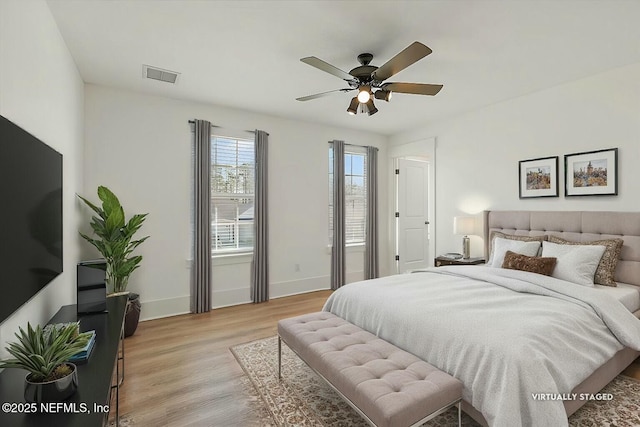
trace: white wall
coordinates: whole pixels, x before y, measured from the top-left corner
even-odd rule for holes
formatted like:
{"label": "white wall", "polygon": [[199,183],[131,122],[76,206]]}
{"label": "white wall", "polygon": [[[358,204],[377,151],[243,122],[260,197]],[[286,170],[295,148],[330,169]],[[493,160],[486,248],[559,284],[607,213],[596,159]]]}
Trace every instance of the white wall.
{"label": "white wall", "polygon": [[[634,64],[494,105],[442,122],[394,136],[390,142],[395,145],[431,137],[436,137],[436,249],[438,253],[461,252],[461,237],[452,235],[453,217],[462,214],[477,213],[487,209],[554,210],[608,210],[635,211],[639,209],[640,181],[637,177],[637,169],[640,163],[640,64]],[[619,196],[564,197],[564,154],[619,147]],[[518,195],[518,161],[558,155],[560,163],[560,198],[520,199]],[[479,256],[483,254],[482,239],[474,236],[472,240],[471,256]]]}
{"label": "white wall", "polygon": [[[79,258],[79,239],[77,233],[79,221],[79,212],[74,195],[81,186],[82,172],[83,102],[83,83],[45,1],[3,0],[0,4],[0,114],[17,124],[63,154],[63,221],[64,272],[54,280],[0,325],[0,356],[6,356],[4,349],[6,341],[12,341],[19,325],[25,327],[27,322],[45,324],[62,305],[75,303],[75,266]],[[18,284],[2,283],[2,287],[18,286]],[[1,292],[11,292],[5,289]]]}
{"label": "white wall", "polygon": [[[95,190],[98,185],[106,185],[119,196],[128,215],[141,212],[150,213],[140,233],[152,237],[139,248],[144,258],[142,265],[131,277],[129,290],[141,293],[144,319],[187,312],[189,308],[189,271],[187,261],[190,256],[191,135],[188,120],[196,118],[208,120],[227,129],[240,130],[262,129],[269,133],[270,258],[270,296],[275,297],[329,287],[330,257],[328,250],[328,140],[342,139],[351,144],[379,146],[380,180],[381,237],[387,234],[387,172],[384,166],[386,138],[378,135],[285,119],[222,107],[150,96],[93,85],[85,85],[86,134],[84,194],[97,201]],[[213,271],[213,305],[218,306],[249,302],[249,256],[215,261]],[[362,279],[362,251],[347,254],[348,280]],[[381,240],[381,260],[388,256]],[[85,255],[96,256],[88,246]],[[388,273],[384,261],[381,274]],[[298,263],[300,272],[294,271]]]}

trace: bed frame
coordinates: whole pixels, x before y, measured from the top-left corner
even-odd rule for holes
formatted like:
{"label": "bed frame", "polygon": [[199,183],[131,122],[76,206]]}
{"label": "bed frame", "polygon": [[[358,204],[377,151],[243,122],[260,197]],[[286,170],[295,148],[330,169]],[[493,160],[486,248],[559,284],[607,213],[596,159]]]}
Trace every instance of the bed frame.
{"label": "bed frame", "polygon": [[[542,235],[555,235],[572,241],[587,241],[612,238],[622,238],[624,243],[615,274],[615,281],[640,286],[640,212],[602,212],[580,211],[484,211],[484,231],[485,255],[488,256],[490,248],[490,237],[493,230],[509,234],[533,236]],[[639,356],[640,352],[625,347],[572,391],[574,393],[597,393],[635,360]],[[488,425],[482,414],[467,402],[463,400],[463,410],[484,426]],[[564,402],[568,417],[588,401],[573,400]],[[633,314],[640,319],[640,310]]]}

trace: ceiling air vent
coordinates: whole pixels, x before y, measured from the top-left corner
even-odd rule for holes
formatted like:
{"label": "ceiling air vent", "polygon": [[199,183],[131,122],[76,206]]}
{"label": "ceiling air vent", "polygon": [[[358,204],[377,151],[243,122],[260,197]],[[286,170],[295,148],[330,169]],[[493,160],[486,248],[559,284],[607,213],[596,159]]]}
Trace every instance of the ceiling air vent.
{"label": "ceiling air vent", "polygon": [[179,73],[147,65],[143,65],[143,77],[146,78],[156,80],[173,84],[176,84],[178,79]]}

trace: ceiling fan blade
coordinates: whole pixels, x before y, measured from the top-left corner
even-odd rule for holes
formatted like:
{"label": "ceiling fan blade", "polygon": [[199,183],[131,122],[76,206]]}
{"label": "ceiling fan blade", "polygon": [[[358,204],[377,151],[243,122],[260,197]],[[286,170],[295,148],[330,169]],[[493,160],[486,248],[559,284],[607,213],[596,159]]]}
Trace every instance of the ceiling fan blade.
{"label": "ceiling fan blade", "polygon": [[382,85],[382,89],[387,90],[393,92],[410,94],[427,95],[436,95],[443,87],[443,85],[428,84],[410,83],[393,83],[389,82]]}
{"label": "ceiling fan blade", "polygon": [[401,71],[431,53],[432,51],[428,46],[416,41],[410,45],[387,62],[376,70],[372,75],[373,79],[379,81],[385,80]]}
{"label": "ceiling fan blade", "polygon": [[352,88],[345,88],[343,89],[339,89],[321,93],[319,93],[311,95],[298,98],[295,99],[298,101],[306,101],[327,96],[337,92],[348,92],[356,89]]}
{"label": "ceiling fan blade", "polygon": [[347,81],[353,80],[353,76],[338,68],[316,57],[309,57],[301,58],[300,61],[340,78]]}

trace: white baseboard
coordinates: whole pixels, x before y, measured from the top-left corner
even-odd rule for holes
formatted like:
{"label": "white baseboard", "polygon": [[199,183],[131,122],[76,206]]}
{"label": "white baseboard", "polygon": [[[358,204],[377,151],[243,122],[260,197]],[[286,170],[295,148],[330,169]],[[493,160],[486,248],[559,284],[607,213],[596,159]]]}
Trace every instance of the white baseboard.
{"label": "white baseboard", "polygon": [[[190,295],[179,297],[155,300],[141,301],[141,321],[143,321],[189,313],[190,313]],[[294,295],[330,289],[330,276],[319,276],[294,280],[271,283],[270,288],[270,298],[273,299]],[[212,308],[214,309],[243,304],[251,303],[250,296],[250,289],[248,287],[236,289],[213,291],[212,296],[213,303]],[[347,272],[346,278],[347,283],[358,281],[363,279],[363,271]]]}
{"label": "white baseboard", "polygon": [[330,280],[329,276],[318,276],[316,277],[312,277],[295,280],[276,282],[270,284],[269,294],[270,298],[276,298],[321,290],[325,290],[330,288]]}
{"label": "white baseboard", "polygon": [[156,300],[151,300],[143,301],[141,296],[141,314],[140,321],[144,321],[190,313],[190,299],[189,295],[179,297]]}
{"label": "white baseboard", "polygon": [[215,291],[215,289],[212,293],[212,309],[220,308],[242,304],[251,303],[250,292],[250,287],[234,289],[229,290]]}
{"label": "white baseboard", "polygon": [[[321,276],[288,281],[271,283],[269,295],[270,299],[274,299],[282,297],[322,290],[329,289],[329,276]],[[213,304],[213,309],[248,303],[251,303],[249,287],[231,290],[221,291],[214,291],[212,296]]]}

